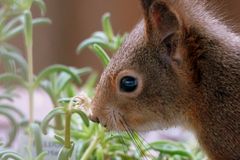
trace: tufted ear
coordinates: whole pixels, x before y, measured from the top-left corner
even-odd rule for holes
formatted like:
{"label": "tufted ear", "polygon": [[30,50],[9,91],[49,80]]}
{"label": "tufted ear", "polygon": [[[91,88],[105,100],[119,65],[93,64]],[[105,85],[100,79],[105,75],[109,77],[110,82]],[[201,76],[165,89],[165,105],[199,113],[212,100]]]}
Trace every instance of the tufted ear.
{"label": "tufted ear", "polygon": [[161,37],[162,41],[163,40],[167,37],[175,32],[179,29],[180,25],[179,26],[180,23],[178,19],[178,17],[174,11],[172,10],[173,6],[170,5],[170,2],[167,2],[163,0],[141,0],[142,7],[144,11],[144,15],[145,19],[146,29],[148,36],[151,36],[155,38],[157,37]]}

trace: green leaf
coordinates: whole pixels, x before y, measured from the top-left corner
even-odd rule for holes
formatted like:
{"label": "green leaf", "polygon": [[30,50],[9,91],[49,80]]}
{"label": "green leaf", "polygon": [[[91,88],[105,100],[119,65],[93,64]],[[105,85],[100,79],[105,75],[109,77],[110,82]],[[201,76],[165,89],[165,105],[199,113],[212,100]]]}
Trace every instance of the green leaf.
{"label": "green leaf", "polygon": [[75,146],[73,152],[74,157],[71,159],[80,160],[81,158],[79,155],[81,148],[83,144],[84,143],[80,140],[79,140],[75,142]]}
{"label": "green leaf", "polygon": [[0,115],[4,115],[2,116],[8,117],[6,118],[10,121],[11,125],[11,130],[10,132],[8,141],[5,146],[8,147],[12,144],[16,137],[17,132],[18,130],[18,126],[16,121],[12,115],[5,110],[3,108],[3,111],[0,107]]}
{"label": "green leaf", "polygon": [[7,160],[11,159],[16,160],[24,160],[23,156],[22,158],[18,153],[7,151],[3,152],[0,152],[0,156],[1,160]]}
{"label": "green leaf", "polygon": [[8,113],[13,112],[11,113],[16,113],[17,115],[23,119],[25,117],[21,110],[20,110],[17,108],[11,105],[7,104],[0,104],[0,109],[2,110],[3,109],[7,111]]}
{"label": "green leaf", "polygon": [[12,95],[6,94],[2,95],[0,95],[0,100],[3,100],[4,99],[12,102],[13,100],[13,99]]}
{"label": "green leaf", "polygon": [[[28,127],[30,123],[28,119],[25,119],[21,120],[18,124],[18,125],[20,128],[24,128]],[[36,120],[33,122],[39,125],[41,124],[41,122]],[[52,127],[52,126],[51,125],[51,127]]]}
{"label": "green leaf", "polygon": [[34,138],[36,149],[36,151],[37,155],[41,154],[43,152],[42,139],[41,130],[38,124],[34,123],[30,124],[31,133],[32,133]]}
{"label": "green leaf", "polygon": [[43,152],[39,154],[35,159],[36,160],[44,160],[47,155],[47,152]]}
{"label": "green leaf", "polygon": [[114,152],[123,150],[127,150],[123,147],[123,144],[111,144],[109,147],[109,151]]}
{"label": "green leaf", "polygon": [[6,25],[5,23],[3,30],[2,28],[2,33],[6,33],[10,30],[16,27],[21,20],[21,16],[19,16],[12,18]]}
{"label": "green leaf", "polygon": [[40,85],[43,90],[48,94],[52,101],[56,98],[55,97],[54,89],[53,89],[51,84],[50,81],[46,80],[43,80]]}
{"label": "green leaf", "polygon": [[114,35],[113,30],[111,25],[110,18],[110,13],[105,13],[102,18],[102,24],[104,32],[107,36],[110,42],[111,40],[112,42]]}
{"label": "green leaf", "polygon": [[81,156],[81,160],[88,160],[92,155],[94,151],[99,143],[100,140],[98,136],[94,136],[94,138],[93,136],[89,146],[85,151],[82,157]]}
{"label": "green leaf", "polygon": [[43,0],[34,0],[34,3],[39,7],[41,11],[41,15],[44,16],[45,15],[47,8],[46,10],[46,5]]}
{"label": "green leaf", "polygon": [[[2,38],[2,41],[6,41],[12,38],[18,34],[24,31],[24,25],[22,24],[18,26],[13,28],[14,29],[9,30],[6,35]],[[32,20],[32,25],[36,26],[34,25],[47,24],[51,24],[51,20],[47,18],[37,18]]]}
{"label": "green leaf", "polygon": [[71,110],[72,114],[76,113],[77,114],[81,117],[83,121],[86,126],[89,126],[89,120],[87,116],[84,112],[79,109],[73,109]]}
{"label": "green leaf", "polygon": [[90,139],[88,138],[92,135],[87,134],[89,133],[85,131],[86,132],[82,132],[78,130],[72,130],[71,132],[71,136],[77,139]]}
{"label": "green leaf", "polygon": [[33,40],[32,41],[33,33],[33,29],[32,31],[33,27],[32,20],[32,15],[30,11],[25,11],[24,16],[23,25],[24,23],[24,31],[25,43],[28,49],[29,46],[32,46]]}
{"label": "green leaf", "polygon": [[[57,93],[58,95],[62,92],[72,79],[72,77],[68,74],[64,72],[62,73],[58,76],[56,84],[58,92],[57,90]],[[91,70],[91,68],[87,67],[85,68],[78,69],[72,68],[70,68],[72,72],[74,72],[76,75],[81,76],[85,74],[90,72]]]}
{"label": "green leaf", "polygon": [[162,141],[158,142],[154,142],[150,144],[149,144],[151,149],[158,151],[162,154],[166,154],[172,156],[178,155],[182,157],[186,157],[192,159],[193,159],[193,157],[185,148],[184,149],[182,145],[172,142],[168,141]]}
{"label": "green leaf", "polygon": [[92,38],[95,38],[100,39],[104,42],[109,42],[107,35],[103,32],[102,31],[98,31],[94,33],[93,32]]}
{"label": "green leaf", "polygon": [[102,40],[104,39],[94,38],[96,37],[93,37],[89,38],[85,40],[81,43],[78,45],[77,49],[77,53],[80,53],[82,50],[83,49],[94,44],[98,44],[102,46],[106,46],[104,47],[109,48],[109,44],[108,43],[110,42],[106,41]]}
{"label": "green leaf", "polygon": [[88,67],[78,68],[70,67],[71,71],[80,76],[84,75],[85,74],[90,73],[92,70],[92,68]]}
{"label": "green leaf", "polygon": [[54,109],[50,112],[48,114],[43,120],[41,126],[41,127],[43,134],[45,134],[46,136],[47,132],[47,127],[49,126],[49,122],[55,117],[59,115],[61,115],[65,114],[65,111],[63,107],[58,107]]}
{"label": "green leaf", "polygon": [[25,88],[28,88],[28,86],[23,78],[17,75],[10,73],[3,73],[5,74],[1,74],[0,77],[0,82],[7,83],[11,82],[14,83],[18,84]]}
{"label": "green leaf", "polygon": [[120,49],[120,47],[127,36],[129,34],[124,34],[123,36],[119,35],[117,35],[114,39],[114,48],[116,51],[119,47]]}
{"label": "green leaf", "polygon": [[101,60],[106,67],[109,63],[110,61],[110,59],[109,57],[102,47],[97,44],[94,44],[92,48],[96,54]]}
{"label": "green leaf", "polygon": [[72,79],[76,81],[79,85],[81,82],[80,78],[70,69],[70,68],[63,65],[54,65],[52,66],[51,66],[42,71],[37,77],[34,84],[34,88],[36,88],[40,85],[41,81],[42,81],[48,77],[52,74],[55,73],[64,72],[70,75]]}
{"label": "green leaf", "polygon": [[58,155],[58,158],[56,159],[61,160],[70,160],[74,147],[73,145],[70,149],[68,148],[62,147]]}
{"label": "green leaf", "polygon": [[119,140],[121,141],[126,140],[130,140],[129,136],[122,133],[120,134],[112,135],[108,137],[105,138],[105,141],[108,143],[112,142],[110,141]]}
{"label": "green leaf", "polygon": [[33,0],[19,0],[14,2],[16,3],[14,4],[17,4],[20,10],[24,11],[32,9],[31,8]]}
{"label": "green leaf", "polygon": [[4,42],[1,44],[1,48],[3,48],[9,52],[20,53],[21,51],[21,50],[17,48],[18,47],[11,45],[13,44],[5,43]]}
{"label": "green leaf", "polygon": [[85,152],[88,148],[90,144],[90,140],[86,140],[88,141],[78,141],[76,144],[76,157],[75,158],[76,160],[81,159]]}
{"label": "green leaf", "polygon": [[5,58],[8,60],[12,60],[18,64],[23,71],[24,72],[24,76],[26,77],[27,71],[27,63],[25,59],[18,53],[16,53],[12,51],[7,51],[6,49],[2,48],[0,48],[0,57]]}
{"label": "green leaf", "polygon": [[[96,154],[97,160],[104,160],[104,152],[102,147],[98,147],[96,151]],[[121,145],[121,147],[122,147],[122,146]]]}
{"label": "green leaf", "polygon": [[73,84],[71,85],[67,85],[64,92],[66,93],[64,94],[68,97],[74,97],[76,94],[78,90],[76,86]]}
{"label": "green leaf", "polygon": [[61,144],[64,145],[65,140],[64,139],[64,138],[58,135],[56,135],[54,136],[57,141]]}

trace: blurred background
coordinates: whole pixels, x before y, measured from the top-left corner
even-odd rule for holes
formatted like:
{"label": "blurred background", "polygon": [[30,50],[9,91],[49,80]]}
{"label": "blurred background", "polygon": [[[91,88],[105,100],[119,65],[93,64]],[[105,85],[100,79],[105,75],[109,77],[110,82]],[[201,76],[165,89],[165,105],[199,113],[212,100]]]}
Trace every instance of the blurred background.
{"label": "blurred background", "polygon": [[[141,18],[141,8],[139,4],[139,0],[73,0],[69,1],[65,0],[46,0],[47,8],[47,12],[46,16],[53,20],[51,25],[36,26],[34,32],[34,71],[38,72],[44,68],[52,64],[63,64],[80,67],[85,66],[91,66],[99,71],[102,71],[102,66],[95,56],[86,48],[80,55],[76,55],[76,48],[79,43],[90,36],[94,31],[101,30],[101,16],[106,12],[111,12],[111,19],[115,33],[122,33],[129,32]],[[235,32],[240,32],[240,0],[210,0],[206,2],[209,4],[209,8],[213,9],[219,16],[224,18],[229,25],[233,28]],[[20,37],[14,41],[19,46],[23,46],[21,43],[23,37]],[[38,9],[34,9],[35,16],[39,14]]]}
{"label": "blurred background", "polygon": [[[96,69],[102,68],[101,64],[93,54],[89,54],[89,50],[85,49],[80,56],[76,54],[76,49],[79,43],[90,36],[94,32],[98,30],[102,30],[101,25],[101,17],[106,12],[111,12],[111,19],[115,33],[122,33],[130,31],[136,23],[140,20],[141,14],[140,5],[138,4],[138,0],[110,0],[112,1],[104,0],[73,0],[69,1],[63,0],[46,0],[47,10],[46,17],[49,17],[52,21],[51,25],[36,26],[34,32],[34,68],[35,72],[38,72],[47,66],[54,64],[63,64],[80,67],[85,66],[91,66]],[[21,43],[22,40],[20,36],[19,39],[15,40],[18,45],[23,46]],[[35,15],[39,14],[38,8],[34,10]]]}

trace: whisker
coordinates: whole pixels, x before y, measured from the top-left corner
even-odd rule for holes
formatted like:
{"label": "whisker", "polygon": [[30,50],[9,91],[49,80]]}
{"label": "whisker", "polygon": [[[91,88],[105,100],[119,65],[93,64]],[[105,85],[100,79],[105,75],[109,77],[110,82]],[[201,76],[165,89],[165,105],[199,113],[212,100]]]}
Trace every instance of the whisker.
{"label": "whisker", "polygon": [[149,144],[141,134],[133,130],[134,133],[138,135],[137,136],[136,138],[140,141],[138,142],[141,143],[147,155],[152,156],[150,157],[154,157],[154,156],[148,149]]}
{"label": "whisker", "polygon": [[146,155],[153,157],[151,158],[155,157],[153,155],[148,149],[149,144],[148,143],[141,134],[134,130],[129,127],[124,117],[122,116],[121,116],[123,120],[128,127],[131,133],[131,134],[135,135],[136,139],[135,137],[136,141],[140,144],[141,147],[142,145],[144,152],[145,150],[145,154],[148,154]]}
{"label": "whisker", "polygon": [[[132,139],[134,143],[141,155],[141,157],[142,155],[144,159],[148,160],[148,159],[143,151],[142,147],[141,149],[141,144],[139,144],[139,141],[135,138],[134,134],[127,124],[123,121],[120,119],[119,120],[119,121],[122,125],[126,131],[126,132],[131,139]],[[122,115],[121,117],[123,118]]]}
{"label": "whisker", "polygon": [[125,154],[128,150],[128,147],[121,133],[118,131],[117,126],[117,120],[115,112],[113,110],[113,117],[114,127],[116,127],[117,132],[120,137],[120,139],[121,143],[126,150],[124,150]]}

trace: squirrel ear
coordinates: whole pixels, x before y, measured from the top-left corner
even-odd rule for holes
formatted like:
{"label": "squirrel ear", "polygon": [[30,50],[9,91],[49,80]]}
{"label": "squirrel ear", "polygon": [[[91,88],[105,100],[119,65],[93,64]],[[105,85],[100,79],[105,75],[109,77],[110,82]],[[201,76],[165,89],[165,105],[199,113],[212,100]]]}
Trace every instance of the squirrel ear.
{"label": "squirrel ear", "polygon": [[153,0],[141,0],[142,6],[144,10],[148,10],[150,6],[153,2]]}
{"label": "squirrel ear", "polygon": [[160,1],[156,0],[142,0],[142,5],[144,10],[145,18],[146,29],[148,36],[152,37],[153,35],[156,39],[156,35],[162,39],[162,40],[169,36],[171,34],[175,32],[179,29],[179,21],[176,14],[173,12],[167,3],[161,0]]}

